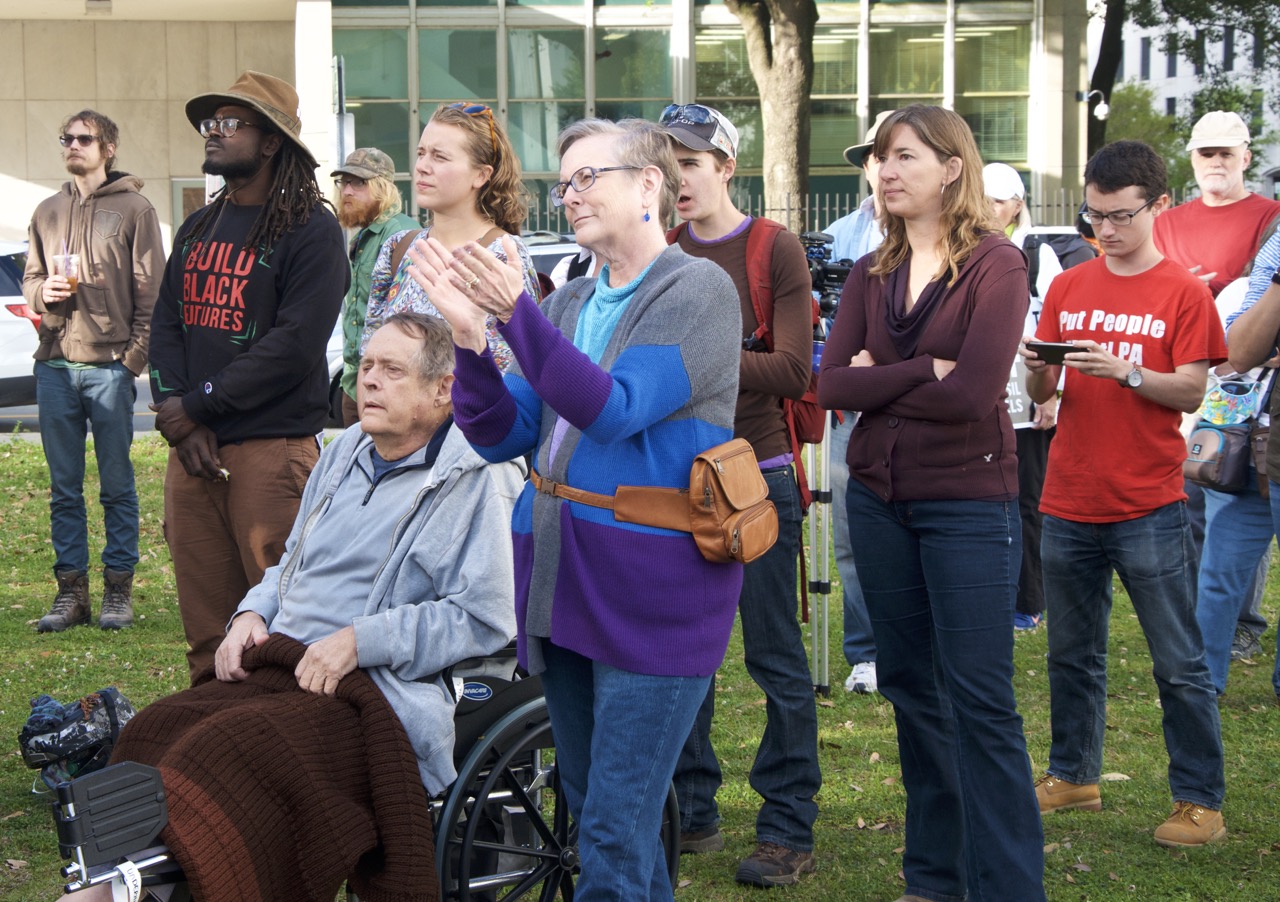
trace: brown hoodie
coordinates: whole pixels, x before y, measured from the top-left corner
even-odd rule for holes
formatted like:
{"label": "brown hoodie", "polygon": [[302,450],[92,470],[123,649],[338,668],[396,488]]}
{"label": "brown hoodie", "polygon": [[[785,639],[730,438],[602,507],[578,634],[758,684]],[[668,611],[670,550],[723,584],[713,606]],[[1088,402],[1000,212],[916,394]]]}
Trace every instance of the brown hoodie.
{"label": "brown hoodie", "polygon": [[[118,360],[137,376],[146,366],[150,320],[165,262],[158,218],[150,202],[138,192],[144,182],[134,176],[116,172],[89,197],[81,197],[72,181],[64,184],[60,192],[42,202],[36,209],[29,228],[29,248],[23,288],[27,304],[42,316],[36,360],[61,359],[81,363],[103,364]],[[67,301],[45,304],[41,288],[48,275],[53,256],[64,252],[81,254],[81,272],[76,292]]]}

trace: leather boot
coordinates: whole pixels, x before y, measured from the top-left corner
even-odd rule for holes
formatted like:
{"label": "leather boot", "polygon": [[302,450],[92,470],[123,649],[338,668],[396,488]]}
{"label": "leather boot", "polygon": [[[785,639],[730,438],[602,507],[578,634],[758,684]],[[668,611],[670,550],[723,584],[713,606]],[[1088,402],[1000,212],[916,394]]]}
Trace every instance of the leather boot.
{"label": "leather boot", "polygon": [[73,626],[90,623],[91,613],[87,575],[84,571],[64,570],[55,573],[59,589],[49,613],[42,617],[37,626],[38,633],[59,632]]}
{"label": "leather boot", "polygon": [[104,570],[104,590],[99,625],[103,629],[122,629],[132,626],[134,621],[132,602],[132,589],[133,573],[129,571],[119,571],[108,568]]}

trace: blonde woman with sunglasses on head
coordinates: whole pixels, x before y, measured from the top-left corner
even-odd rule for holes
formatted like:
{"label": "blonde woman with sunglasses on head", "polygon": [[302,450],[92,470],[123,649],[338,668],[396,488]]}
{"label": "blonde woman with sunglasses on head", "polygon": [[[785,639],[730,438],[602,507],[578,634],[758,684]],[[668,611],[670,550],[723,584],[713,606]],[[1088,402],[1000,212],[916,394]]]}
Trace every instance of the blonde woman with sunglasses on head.
{"label": "blonde woman with sunglasses on head", "polygon": [[[524,243],[518,238],[526,212],[520,163],[504,130],[489,107],[475,102],[440,105],[422,131],[413,172],[415,197],[420,207],[431,214],[428,229],[400,231],[390,236],[383,245],[373,271],[365,328],[361,344],[362,351],[374,329],[389,316],[407,310],[439,316],[425,289],[407,275],[409,261],[405,252],[414,237],[432,237],[452,252],[471,242],[478,242],[500,259],[507,260],[502,238],[510,237],[520,259],[524,286],[532,298],[539,298],[537,275]],[[512,357],[491,316],[486,334],[498,365],[505,370]]]}

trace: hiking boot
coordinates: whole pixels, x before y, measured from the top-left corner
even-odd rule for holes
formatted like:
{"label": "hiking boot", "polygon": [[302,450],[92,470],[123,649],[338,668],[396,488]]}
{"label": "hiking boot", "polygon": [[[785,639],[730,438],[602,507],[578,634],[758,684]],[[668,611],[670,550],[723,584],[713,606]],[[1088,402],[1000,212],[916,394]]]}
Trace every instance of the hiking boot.
{"label": "hiking boot", "polygon": [[99,622],[100,628],[106,630],[121,629],[131,627],[134,621],[132,602],[132,589],[133,573],[128,571],[119,571],[108,568],[104,570],[104,591]]}
{"label": "hiking boot", "polygon": [[863,694],[875,694],[878,687],[875,662],[863,662],[853,666],[850,676],[845,680],[845,691]]}
{"label": "hiking boot", "polygon": [[763,887],[798,884],[801,874],[816,870],[813,853],[792,850],[772,842],[763,842],[758,844],[754,852],[740,863],[734,878],[739,883]]}
{"label": "hiking boot", "polygon": [[680,854],[696,854],[721,851],[725,846],[724,838],[718,827],[714,826],[698,831],[682,832],[680,836]]}
{"label": "hiking boot", "polygon": [[1250,659],[1261,652],[1262,648],[1258,637],[1247,629],[1237,626],[1230,651],[1230,660],[1235,661]]}
{"label": "hiking boot", "polygon": [[1046,774],[1035,781],[1035,791],[1041,813],[1073,809],[1100,811],[1102,807],[1098,784],[1075,784]]}
{"label": "hiking boot", "polygon": [[49,613],[40,619],[37,628],[38,632],[60,632],[70,627],[90,623],[91,615],[87,575],[83,571],[63,570],[55,573],[59,589]]}
{"label": "hiking boot", "polygon": [[1226,835],[1225,823],[1220,811],[1205,808],[1186,801],[1176,801],[1173,813],[1154,833],[1155,841],[1164,847],[1189,847],[1200,846],[1220,839]]}

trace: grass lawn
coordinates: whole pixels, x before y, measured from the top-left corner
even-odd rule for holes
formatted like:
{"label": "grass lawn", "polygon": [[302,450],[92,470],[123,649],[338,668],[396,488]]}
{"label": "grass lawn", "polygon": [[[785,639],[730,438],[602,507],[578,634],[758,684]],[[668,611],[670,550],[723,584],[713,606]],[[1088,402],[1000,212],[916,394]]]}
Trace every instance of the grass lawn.
{"label": "grass lawn", "polygon": [[[1226,840],[1190,853],[1171,852],[1155,845],[1150,834],[1171,810],[1159,708],[1144,640],[1126,595],[1117,589],[1110,648],[1108,721],[1103,813],[1064,812],[1046,818],[1046,886],[1050,900],[1280,900],[1280,806],[1276,802],[1280,768],[1280,714],[1270,682],[1275,642],[1271,631],[1257,660],[1232,665],[1228,695],[1221,703],[1227,769]],[[138,707],[187,685],[184,646],[171,565],[161,532],[164,447],[153,434],[135,443],[142,516],[142,556],[135,583],[137,625],[118,634],[82,627],[57,635],[36,635],[35,624],[52,600],[52,554],[48,539],[47,477],[39,445],[23,441],[0,442],[0,574],[0,736],[8,736],[0,766],[0,902],[53,899],[60,891],[56,843],[46,801],[30,793],[34,774],[21,761],[15,739],[28,713],[28,699],[44,691],[65,702],[106,685],[116,684]],[[817,833],[818,871],[796,888],[771,892],[797,902],[895,900],[904,888],[899,874],[905,799],[900,779],[892,711],[882,698],[846,695],[841,688],[847,669],[840,654],[840,610],[836,602],[831,624],[832,698],[818,702],[823,784]],[[763,893],[734,885],[736,862],[753,848],[757,799],[745,779],[764,723],[763,697],[741,666],[741,642],[736,636],[717,682],[716,744],[727,777],[719,798],[728,845],[724,852],[683,858],[679,902],[761,899]],[[1045,630],[1017,638],[1016,689],[1036,773],[1043,771],[1050,741]],[[90,504],[92,557],[100,550],[100,509]],[[1271,624],[1277,620],[1275,576],[1263,608]],[[92,580],[96,611],[102,583],[97,573]],[[91,464],[88,497],[97,497]]]}

